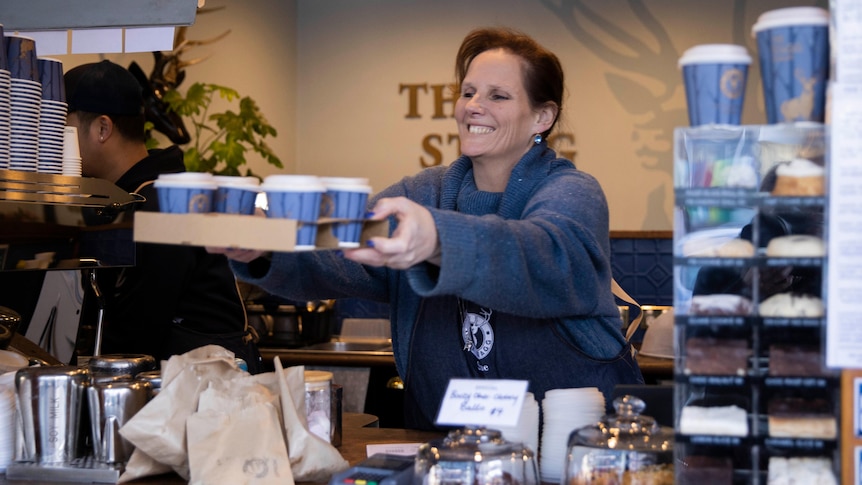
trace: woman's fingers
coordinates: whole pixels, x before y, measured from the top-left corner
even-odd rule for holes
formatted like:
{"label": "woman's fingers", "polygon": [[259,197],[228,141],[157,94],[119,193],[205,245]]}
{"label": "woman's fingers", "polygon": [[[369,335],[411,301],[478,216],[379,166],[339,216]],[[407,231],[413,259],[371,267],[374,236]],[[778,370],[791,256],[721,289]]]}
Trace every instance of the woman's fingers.
{"label": "woman's fingers", "polygon": [[424,207],[403,197],[387,198],[379,200],[375,206],[373,219],[377,220],[392,216],[398,221],[397,227],[390,238],[376,237],[369,240],[367,248],[348,250],[344,253],[347,258],[361,263],[376,266],[385,266],[397,269],[405,269],[427,260],[434,255],[438,247],[436,226],[430,212]]}

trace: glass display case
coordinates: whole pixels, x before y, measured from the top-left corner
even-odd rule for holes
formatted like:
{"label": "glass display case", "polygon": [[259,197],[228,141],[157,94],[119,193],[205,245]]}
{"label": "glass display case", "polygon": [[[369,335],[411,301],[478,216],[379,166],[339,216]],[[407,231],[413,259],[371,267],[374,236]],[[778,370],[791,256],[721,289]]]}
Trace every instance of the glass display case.
{"label": "glass display case", "polygon": [[825,368],[822,346],[826,321],[823,282],[826,253],[824,226],[827,134],[822,124],[806,123],[762,126],[710,126],[675,130],[674,306],[675,310],[675,446],[677,483],[767,483],[768,479],[803,469],[834,476],[840,469],[838,443],[840,390],[838,374]]}

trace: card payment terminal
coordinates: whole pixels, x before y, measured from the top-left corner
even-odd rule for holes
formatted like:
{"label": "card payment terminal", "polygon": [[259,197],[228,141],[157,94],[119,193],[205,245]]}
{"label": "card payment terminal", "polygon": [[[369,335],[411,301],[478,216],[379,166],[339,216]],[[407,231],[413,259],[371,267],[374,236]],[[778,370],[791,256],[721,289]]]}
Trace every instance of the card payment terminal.
{"label": "card payment terminal", "polygon": [[414,462],[415,457],[389,454],[375,454],[343,472],[333,475],[330,481],[330,485],[409,485],[413,482]]}

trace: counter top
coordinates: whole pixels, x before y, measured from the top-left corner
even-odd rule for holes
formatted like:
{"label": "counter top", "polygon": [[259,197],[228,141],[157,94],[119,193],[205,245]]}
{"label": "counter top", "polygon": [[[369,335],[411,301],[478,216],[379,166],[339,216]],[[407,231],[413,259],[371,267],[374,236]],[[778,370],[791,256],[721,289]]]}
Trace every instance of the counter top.
{"label": "counter top", "polygon": [[321,350],[310,350],[302,348],[293,349],[269,347],[260,347],[260,352],[264,362],[272,362],[277,355],[285,367],[296,365],[325,365],[361,367],[384,366],[394,366],[394,359],[392,351],[343,351]]}

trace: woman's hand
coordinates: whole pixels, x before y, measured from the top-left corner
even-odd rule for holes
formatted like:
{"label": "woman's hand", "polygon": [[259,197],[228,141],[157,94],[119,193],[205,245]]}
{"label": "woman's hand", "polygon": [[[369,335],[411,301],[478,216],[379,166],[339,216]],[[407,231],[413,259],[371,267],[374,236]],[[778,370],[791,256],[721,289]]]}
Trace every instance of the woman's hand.
{"label": "woman's hand", "polygon": [[436,264],[440,264],[440,250],[436,226],[430,211],[424,207],[404,197],[380,199],[373,208],[373,220],[382,220],[390,216],[395,216],[398,222],[397,227],[390,238],[376,237],[369,240],[366,248],[344,250],[345,258],[372,266],[384,266],[396,269],[406,269],[422,262],[427,261]]}
{"label": "woman's hand", "polygon": [[223,254],[229,258],[244,263],[248,263],[266,254],[266,251],[219,247],[205,247],[206,251],[212,254]]}

